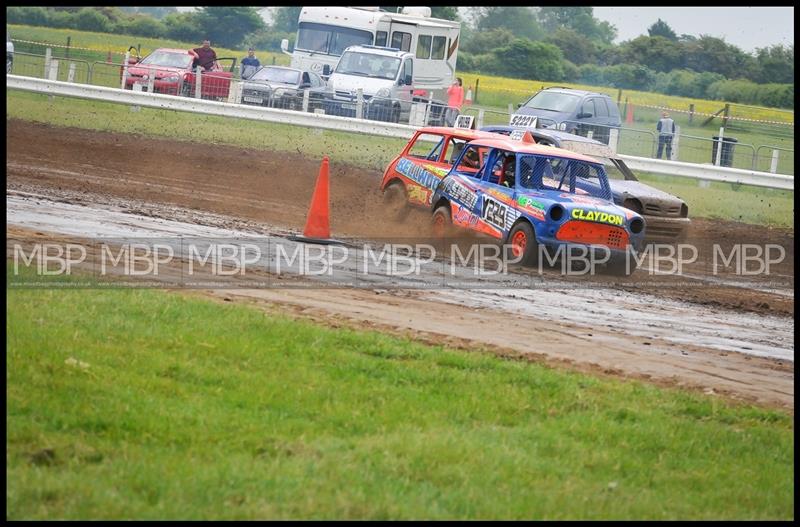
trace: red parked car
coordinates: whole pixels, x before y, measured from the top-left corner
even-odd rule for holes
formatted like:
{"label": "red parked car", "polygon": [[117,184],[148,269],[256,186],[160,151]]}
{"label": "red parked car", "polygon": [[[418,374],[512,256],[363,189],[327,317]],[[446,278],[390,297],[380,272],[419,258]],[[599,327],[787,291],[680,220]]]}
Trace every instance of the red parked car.
{"label": "red parked car", "polygon": [[[130,58],[128,68],[128,74],[125,84],[125,89],[132,89],[136,85],[141,86],[141,91],[147,91],[151,75],[155,75],[152,92],[176,95],[193,96],[195,91],[195,81],[196,75],[192,69],[193,56],[188,54],[187,50],[179,49],[159,48],[143,58],[135,57]],[[203,66],[204,70],[201,75],[201,98],[206,99],[224,99],[228,97],[232,78],[236,62],[236,58],[219,58],[214,63]],[[231,61],[230,67],[225,68],[220,64]]]}

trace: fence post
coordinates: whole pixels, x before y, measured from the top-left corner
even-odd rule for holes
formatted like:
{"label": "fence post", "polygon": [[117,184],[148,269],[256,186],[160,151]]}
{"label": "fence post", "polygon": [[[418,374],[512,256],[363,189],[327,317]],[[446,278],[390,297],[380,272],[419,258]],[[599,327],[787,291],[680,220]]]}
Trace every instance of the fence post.
{"label": "fence post", "polygon": [[130,56],[130,51],[127,51],[124,57],[123,68],[123,72],[121,82],[121,89],[125,89],[128,73],[128,64]]}
{"label": "fence post", "polygon": [[673,135],[673,139],[670,160],[674,161],[678,161],[678,153],[680,138],[680,127],[675,124],[675,132]]}
{"label": "fence post", "polygon": [[195,81],[195,92],[194,97],[200,99],[201,97],[201,87],[202,81],[201,77],[202,75],[201,70],[202,72],[202,68],[199,64],[196,68]]}
{"label": "fence post", "polygon": [[52,58],[52,50],[51,48],[47,48],[45,54],[44,71],[43,78],[47,78],[50,66],[50,62]]}
{"label": "fence post", "polygon": [[65,58],[69,59],[69,54],[71,43],[71,36],[68,36],[66,42]]}
{"label": "fence post", "polygon": [[720,127],[719,134],[717,149],[714,165],[716,166],[720,166],[722,148],[723,144],[724,131],[724,127]]}
{"label": "fence post", "polygon": [[302,111],[304,112],[308,112],[310,95],[310,91],[307,87],[303,90]]}
{"label": "fence post", "polygon": [[363,89],[358,87],[356,94],[356,119],[363,119],[363,105],[364,101],[363,96]]}
{"label": "fence post", "polygon": [[58,75],[59,61],[55,59],[51,59],[50,66],[47,77],[48,80],[58,80]]}
{"label": "fence post", "polygon": [[589,139],[593,139],[593,132],[592,130],[588,130],[587,132],[587,136],[585,136]]}
{"label": "fence post", "polygon": [[779,156],[779,152],[777,149],[773,149],[772,157],[771,161],[770,170],[771,173],[777,173],[778,164]]}
{"label": "fence post", "polygon": [[154,84],[155,80],[156,72],[154,69],[149,76],[147,89],[148,93],[153,93],[154,89]]}
{"label": "fence post", "polygon": [[242,92],[243,82],[238,80],[232,79],[229,90],[229,93],[227,102],[237,104],[241,102],[241,98]]}
{"label": "fence post", "polygon": [[727,123],[730,111],[730,104],[726,103],[724,110],[724,114],[723,118],[722,125],[723,128],[727,126]]}
{"label": "fence post", "polygon": [[484,117],[484,109],[480,109],[478,110],[477,123],[476,128],[480,129],[483,125]]}
{"label": "fence post", "polygon": [[74,82],[75,75],[76,69],[76,63],[72,62],[69,65],[69,69],[67,78],[67,82],[71,83]]}
{"label": "fence post", "polygon": [[612,128],[609,133],[609,146],[616,155],[617,151],[620,130],[616,128]]}
{"label": "fence post", "polygon": [[508,110],[509,116],[514,115],[513,105],[512,103],[508,103]]}
{"label": "fence post", "polygon": [[688,121],[691,126],[692,123],[695,110],[695,106],[694,103],[690,103],[689,108],[689,112]]}
{"label": "fence post", "polygon": [[473,103],[476,104],[478,103],[478,92],[479,82],[479,78],[476,78],[475,87],[475,91],[473,95]]}

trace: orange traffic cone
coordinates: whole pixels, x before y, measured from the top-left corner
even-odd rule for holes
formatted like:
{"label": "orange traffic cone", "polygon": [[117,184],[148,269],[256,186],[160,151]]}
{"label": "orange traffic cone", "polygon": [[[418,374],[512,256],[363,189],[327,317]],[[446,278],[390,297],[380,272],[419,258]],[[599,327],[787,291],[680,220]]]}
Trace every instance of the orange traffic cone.
{"label": "orange traffic cone", "polygon": [[629,124],[633,124],[634,120],[634,106],[633,104],[629,104],[627,113],[626,118],[626,123]]}
{"label": "orange traffic cone", "polygon": [[330,244],[340,244],[344,243],[330,238],[329,211],[329,160],[327,156],[323,158],[316,185],[312,198],[305,228],[303,232],[303,236],[289,236],[290,240],[309,243]]}

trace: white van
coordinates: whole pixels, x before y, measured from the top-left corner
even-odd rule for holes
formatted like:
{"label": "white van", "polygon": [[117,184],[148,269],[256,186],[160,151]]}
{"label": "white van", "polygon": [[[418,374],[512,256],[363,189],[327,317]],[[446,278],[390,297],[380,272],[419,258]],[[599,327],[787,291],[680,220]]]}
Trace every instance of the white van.
{"label": "white van", "polygon": [[431,9],[423,6],[403,7],[400,13],[382,11],[375,7],[303,7],[298,19],[298,32],[293,52],[288,52],[288,40],[282,41],[282,50],[292,57],[291,67],[313,71],[325,77],[334,69],[340,57],[349,46],[364,45],[393,48],[413,55],[415,60],[415,80],[419,88],[427,90],[432,98],[444,98],[444,92],[454,82],[461,23],[430,17]]}
{"label": "white van", "polygon": [[328,101],[325,109],[328,114],[347,116],[355,116],[358,91],[362,91],[364,106],[364,118],[398,122],[408,118],[415,89],[414,81],[415,57],[410,53],[390,48],[371,46],[351,46],[344,51],[335,69],[329,78],[328,85],[332,93],[332,100]]}

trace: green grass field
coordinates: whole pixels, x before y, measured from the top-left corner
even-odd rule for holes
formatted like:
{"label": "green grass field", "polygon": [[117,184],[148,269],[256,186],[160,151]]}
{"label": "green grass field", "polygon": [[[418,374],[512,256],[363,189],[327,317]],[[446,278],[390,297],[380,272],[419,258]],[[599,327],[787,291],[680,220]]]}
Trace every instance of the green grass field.
{"label": "green grass field", "polygon": [[[50,102],[47,96],[7,90],[7,118],[18,118],[60,126],[66,126],[168,137],[181,140],[201,141],[267,150],[297,152],[300,148],[308,157],[321,158],[327,154],[335,162],[347,163],[382,171],[390,160],[405,144],[404,140],[375,138],[363,135],[330,131],[313,132],[301,127],[144,108],[133,113],[128,106],[56,97]],[[690,208],[690,216],[730,219],[743,222],[793,228],[793,192],[742,186],[735,190],[731,184],[713,183],[710,189],[700,188],[698,182],[681,178],[642,174],[643,180],[686,200]]]}
{"label": "green grass field", "polygon": [[785,413],[728,403],[712,397],[638,383],[600,379],[479,353],[427,346],[373,332],[329,329],[251,308],[155,290],[31,290],[8,288],[7,294],[7,519],[247,519],[404,518],[659,519],[790,519],[794,517],[793,418]]}

